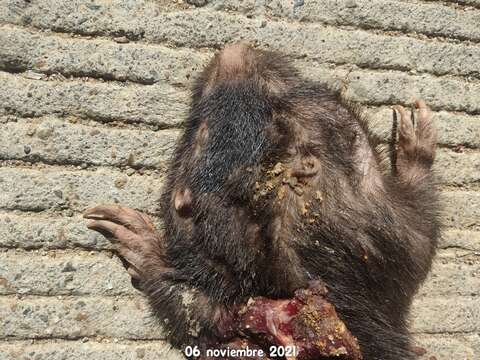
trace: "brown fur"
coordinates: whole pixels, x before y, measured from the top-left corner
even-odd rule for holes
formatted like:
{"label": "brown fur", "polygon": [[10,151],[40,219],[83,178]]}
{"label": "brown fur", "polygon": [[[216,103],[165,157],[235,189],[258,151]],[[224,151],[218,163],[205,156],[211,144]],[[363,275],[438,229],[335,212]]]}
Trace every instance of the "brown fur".
{"label": "brown fur", "polygon": [[[369,130],[366,121],[337,95],[322,85],[302,79],[286,59],[277,54],[254,50],[242,43],[228,47],[215,57],[199,77],[193,92],[191,112],[171,165],[162,200],[165,237],[161,240],[140,224],[135,227],[134,215],[119,220],[118,209],[103,208],[91,210],[86,217],[97,218],[101,216],[127,228],[132,234],[105,222],[91,224],[93,229],[115,232],[123,247],[138,249],[133,251],[140,260],[134,266],[153,307],[161,319],[167,319],[172,339],[177,345],[201,343],[206,339],[231,336],[231,308],[256,295],[273,298],[291,297],[296,289],[305,287],[309,280],[321,280],[328,286],[330,299],[349,329],[359,340],[365,359],[399,360],[413,358],[406,320],[412,298],[430,268],[438,236],[436,194],[430,168],[434,157],[434,131],[428,110],[422,102],[418,102],[416,130],[401,107],[397,108],[401,116],[397,157],[393,174],[385,165],[385,157],[377,149],[378,142]],[[185,306],[185,293],[191,301]]]}

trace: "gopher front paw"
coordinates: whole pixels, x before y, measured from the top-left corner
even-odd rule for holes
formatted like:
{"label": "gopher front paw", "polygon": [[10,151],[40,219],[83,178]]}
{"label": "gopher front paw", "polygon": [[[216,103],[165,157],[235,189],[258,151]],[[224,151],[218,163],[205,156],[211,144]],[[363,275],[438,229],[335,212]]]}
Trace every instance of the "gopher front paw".
{"label": "gopher front paw", "polygon": [[91,229],[99,232],[111,240],[116,246],[117,253],[128,263],[127,270],[134,280],[142,282],[145,278],[150,263],[154,262],[156,268],[165,267],[162,260],[163,254],[163,248],[161,239],[149,217],[145,214],[129,208],[116,205],[100,205],[86,211],[82,217],[93,220],[87,226]]}
{"label": "gopher front paw", "polygon": [[412,115],[410,118],[403,107],[399,105],[392,107],[400,114],[400,121],[398,129],[398,135],[397,158],[396,168],[399,175],[413,175],[410,170],[422,168],[425,169],[430,169],[434,161],[436,144],[436,133],[433,124],[432,115],[429,109],[423,100],[417,100],[415,103],[415,109],[412,109]]}

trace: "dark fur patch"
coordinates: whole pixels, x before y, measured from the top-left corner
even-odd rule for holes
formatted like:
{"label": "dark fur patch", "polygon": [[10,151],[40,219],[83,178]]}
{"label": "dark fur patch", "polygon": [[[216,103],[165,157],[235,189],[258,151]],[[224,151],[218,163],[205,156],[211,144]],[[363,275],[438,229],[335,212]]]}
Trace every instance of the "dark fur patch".
{"label": "dark fur patch", "polygon": [[[359,340],[365,359],[399,360],[413,359],[406,320],[412,298],[430,268],[438,236],[437,197],[429,166],[413,162],[409,165],[421,172],[414,182],[406,183],[388,171],[384,164],[384,156],[377,151],[378,142],[357,110],[322,85],[302,79],[284,58],[273,53],[258,51],[241,45],[229,48],[215,57],[199,78],[194,89],[191,112],[170,169],[162,201],[166,238],[166,261],[172,270],[169,274],[152,276],[147,290],[160,316],[169,318],[173,338],[177,344],[195,342],[189,331],[192,313],[199,325],[200,336],[214,336],[216,327],[212,319],[222,317],[232,304],[244,302],[251,296],[287,297],[311,279],[321,279],[327,284],[331,301],[350,330]],[[191,218],[183,218],[176,212],[173,193],[186,188],[191,190]],[[192,288],[194,298],[188,311],[182,305],[182,292]]]}

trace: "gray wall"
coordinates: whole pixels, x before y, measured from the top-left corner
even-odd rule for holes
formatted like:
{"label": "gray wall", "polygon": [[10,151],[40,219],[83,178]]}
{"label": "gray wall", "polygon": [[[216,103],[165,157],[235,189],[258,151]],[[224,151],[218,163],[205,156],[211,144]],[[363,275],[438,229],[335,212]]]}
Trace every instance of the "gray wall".
{"label": "gray wall", "polygon": [[444,218],[446,228],[433,272],[415,301],[411,323],[420,343],[439,359],[480,359],[480,343],[480,149],[480,0],[437,1],[332,0],[278,1],[196,1],[200,8],[181,1],[59,0],[0,0],[0,323],[0,359],[154,359],[179,358],[163,340],[162,330],[155,324],[141,295],[131,287],[128,276],[104,239],[87,231],[80,215],[87,207],[104,202],[118,202],[155,214],[164,171],[187,107],[191,77],[223,44],[240,39],[254,40],[261,48],[278,49],[292,56],[305,76],[343,85],[347,97],[361,105],[376,123],[380,134],[391,122],[391,104],[409,104],[416,97],[424,98],[434,111],[441,138],[437,165],[445,207]]}

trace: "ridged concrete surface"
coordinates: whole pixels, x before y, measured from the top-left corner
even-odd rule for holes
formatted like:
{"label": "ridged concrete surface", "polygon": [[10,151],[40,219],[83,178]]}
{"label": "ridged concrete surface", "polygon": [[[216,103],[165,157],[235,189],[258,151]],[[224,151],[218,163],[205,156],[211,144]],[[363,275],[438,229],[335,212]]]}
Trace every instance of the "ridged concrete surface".
{"label": "ridged concrete surface", "polygon": [[278,49],[290,55],[304,76],[343,87],[346,96],[360,105],[382,137],[389,131],[392,104],[410,104],[414,97],[423,97],[434,111],[439,132],[439,152],[436,166],[445,207],[443,218],[446,226],[430,277],[417,296],[412,312],[412,327],[419,344],[429,350],[424,359],[434,356],[439,360],[480,359],[480,0],[437,1],[333,0],[292,1],[288,0],[196,1],[205,5],[196,7],[186,1],[142,0],[0,0],[0,301],[0,360],[44,360],[181,359],[181,354],[164,341],[163,329],[150,314],[144,298],[134,289],[118,258],[111,253],[111,245],[102,237],[87,230],[80,212],[99,202],[118,202],[156,215],[164,173],[189,103],[189,89],[193,76],[223,44],[243,39],[263,48]]}

